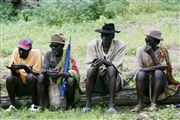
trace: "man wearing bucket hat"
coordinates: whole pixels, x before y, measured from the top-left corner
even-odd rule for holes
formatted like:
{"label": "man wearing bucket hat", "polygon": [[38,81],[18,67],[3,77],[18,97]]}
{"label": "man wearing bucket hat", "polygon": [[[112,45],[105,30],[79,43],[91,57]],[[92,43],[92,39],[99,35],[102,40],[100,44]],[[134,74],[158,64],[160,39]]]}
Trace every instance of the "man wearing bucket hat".
{"label": "man wearing bucket hat", "polygon": [[37,49],[32,49],[32,40],[27,38],[23,38],[19,40],[17,49],[14,49],[10,63],[10,65],[6,67],[11,70],[11,74],[10,76],[6,78],[6,84],[7,90],[10,100],[11,104],[7,110],[5,111],[11,111],[12,109],[16,109],[15,98],[15,96],[20,96],[24,95],[29,94],[32,96],[32,104],[30,110],[34,111],[35,109],[36,111],[37,99],[37,93],[36,89],[37,77],[40,72],[42,65],[42,59],[40,51]]}
{"label": "man wearing bucket hat", "polygon": [[157,29],[149,29],[147,33],[145,38],[146,45],[142,47],[137,48],[136,56],[137,68],[136,80],[137,100],[137,105],[130,111],[135,112],[139,112],[142,110],[143,106],[143,96],[145,95],[150,97],[150,102],[151,102],[150,106],[148,110],[150,111],[154,111],[158,109],[157,105],[157,101],[165,98],[168,96],[173,95],[176,93],[179,82],[175,81],[172,75],[172,69],[171,64],[169,60],[169,55],[167,49],[161,45],[158,44],[163,40],[161,31]]}
{"label": "man wearing bucket hat", "polygon": [[120,72],[122,71],[124,55],[125,55],[125,45],[124,43],[114,39],[115,35],[115,33],[119,33],[121,31],[116,31],[113,23],[108,23],[103,26],[102,29],[96,29],[95,32],[97,32],[101,33],[101,39],[99,40],[92,41],[88,46],[87,52],[86,55],[86,62],[88,66],[86,84],[86,104],[82,111],[84,113],[88,111],[90,105],[92,93],[110,94],[109,106],[108,107],[107,113],[117,113],[117,111],[114,107],[114,102],[115,92],[121,89],[122,85],[120,76]]}
{"label": "man wearing bucket hat", "polygon": [[[47,51],[44,58],[44,64],[42,68],[42,73],[39,77],[38,82],[38,91],[40,108],[44,109],[44,100],[46,93],[47,95],[46,91],[52,86],[49,85],[60,84],[61,84],[63,79],[64,78],[65,78],[67,85],[67,90],[65,96],[67,99],[67,106],[65,105],[66,108],[64,109],[68,109],[71,105],[73,107],[80,99],[79,88],[79,79],[80,81],[79,71],[78,67],[76,65],[76,61],[72,58],[70,56],[70,61],[68,73],[64,72],[65,60],[65,56],[66,52],[64,48],[66,39],[63,34],[59,33],[61,34],[55,34],[51,36],[50,45],[51,50]],[[50,107],[54,109],[58,109],[61,107],[58,103],[56,106],[55,106]],[[59,92],[60,88],[58,86],[58,91],[55,92]],[[53,98],[49,98],[51,102],[51,99],[55,99]],[[59,96],[58,96],[59,98],[61,97]]]}

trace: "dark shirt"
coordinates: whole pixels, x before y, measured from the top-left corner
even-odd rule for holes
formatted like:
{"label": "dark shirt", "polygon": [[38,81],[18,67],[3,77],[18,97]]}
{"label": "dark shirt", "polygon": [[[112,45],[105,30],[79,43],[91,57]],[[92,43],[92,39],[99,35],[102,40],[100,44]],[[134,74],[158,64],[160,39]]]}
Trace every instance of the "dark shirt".
{"label": "dark shirt", "polygon": [[47,51],[49,52],[46,52],[44,59],[44,64],[42,68],[44,70],[54,69],[60,61],[62,57],[58,57],[53,54],[52,51]]}

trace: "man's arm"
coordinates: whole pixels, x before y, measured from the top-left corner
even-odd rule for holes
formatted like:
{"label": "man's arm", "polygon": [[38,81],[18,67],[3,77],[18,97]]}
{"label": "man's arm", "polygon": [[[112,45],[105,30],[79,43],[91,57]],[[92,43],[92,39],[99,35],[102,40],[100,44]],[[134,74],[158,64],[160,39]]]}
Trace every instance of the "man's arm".
{"label": "man's arm", "polygon": [[96,47],[96,41],[93,41],[89,43],[87,48],[86,55],[86,65],[87,63],[88,67],[93,66],[95,65],[93,65],[96,60],[98,60],[97,52]]}
{"label": "man's arm", "polygon": [[144,51],[151,56],[151,58],[153,62],[153,66],[148,67],[140,69],[143,71],[148,72],[153,71],[158,69],[163,70],[165,70],[167,67],[167,65],[161,65],[154,53],[153,48],[152,50],[151,46],[147,45]]}
{"label": "man's arm", "polygon": [[125,46],[125,44],[120,42],[121,43],[117,43],[118,45],[117,44],[116,49],[118,49],[116,54],[112,62],[112,63],[116,68],[118,71],[119,72],[123,71],[122,70],[125,53],[126,44]]}
{"label": "man's arm", "polygon": [[159,69],[163,71],[167,68],[167,65],[160,65],[159,63],[159,65],[147,67],[145,68],[141,68],[140,70],[145,72],[149,72]]}
{"label": "man's arm", "polygon": [[26,72],[27,73],[33,73],[33,71],[28,68],[29,67],[23,64],[20,64],[16,65],[12,64],[11,67],[6,67],[12,70],[10,71],[14,72],[12,73],[19,71],[20,69],[24,69]]}
{"label": "man's arm", "polygon": [[153,65],[157,65],[160,64],[160,63],[155,55],[153,50],[151,46],[150,45],[146,45],[145,50],[144,51],[151,56],[153,63]]}
{"label": "man's arm", "polygon": [[20,55],[18,55],[18,50],[16,49],[14,49],[12,54],[10,62],[8,66],[5,67],[9,69],[10,69],[12,75],[19,76],[20,76],[20,74],[19,70],[15,69],[15,67],[13,66],[16,62],[16,58]]}
{"label": "man's arm", "polygon": [[50,55],[51,53],[50,52],[46,52],[45,56],[44,57],[44,63],[41,70],[41,73],[45,75],[48,71],[50,67]]}
{"label": "man's arm", "polygon": [[29,73],[33,73],[33,74],[37,75],[41,72],[42,64],[42,56],[40,50],[36,49],[35,50],[37,51],[34,51],[34,55],[35,55],[34,61],[32,67],[32,69],[27,68],[29,67],[24,68],[27,70],[24,70],[28,73],[29,71]]}
{"label": "man's arm", "polygon": [[6,66],[6,68],[10,69],[12,75],[17,76],[18,76],[19,78],[20,74],[19,70],[16,69],[12,66],[13,64],[9,67],[10,66]]}

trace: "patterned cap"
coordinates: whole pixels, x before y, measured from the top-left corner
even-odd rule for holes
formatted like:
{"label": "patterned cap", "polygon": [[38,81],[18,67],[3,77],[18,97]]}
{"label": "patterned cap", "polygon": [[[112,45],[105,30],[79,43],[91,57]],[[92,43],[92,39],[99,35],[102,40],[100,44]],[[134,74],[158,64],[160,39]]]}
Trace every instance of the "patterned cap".
{"label": "patterned cap", "polygon": [[18,44],[18,48],[21,48],[25,50],[28,50],[32,48],[32,40],[28,38],[23,38],[19,40]]}

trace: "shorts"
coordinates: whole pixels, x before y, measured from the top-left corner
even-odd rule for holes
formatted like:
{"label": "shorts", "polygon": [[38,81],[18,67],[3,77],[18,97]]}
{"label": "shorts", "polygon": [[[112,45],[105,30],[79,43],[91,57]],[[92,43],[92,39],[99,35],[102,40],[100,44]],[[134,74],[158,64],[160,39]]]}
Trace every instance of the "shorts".
{"label": "shorts", "polygon": [[[151,75],[146,75],[144,82],[144,95],[148,97],[149,97],[149,91],[150,93],[149,89],[150,79],[151,78],[151,90],[153,90],[154,79],[152,75],[152,77],[149,76]],[[164,74],[164,77],[161,81],[161,86],[160,87],[162,88],[160,92],[161,93],[163,93],[167,85],[167,80]]]}
{"label": "shorts", "polygon": [[[98,75],[96,80],[95,83],[94,87],[93,88],[93,93],[97,93],[100,94],[105,95],[109,93],[108,81],[106,76],[105,75],[103,76]],[[116,86],[115,91],[117,92],[122,89],[122,84],[121,79],[119,75],[117,75],[116,79],[117,77],[116,82]]]}
{"label": "shorts", "polygon": [[16,90],[16,93],[15,91],[16,96],[19,96],[30,95],[30,93],[28,89],[28,86],[22,82],[23,81],[19,79],[19,86]]}

